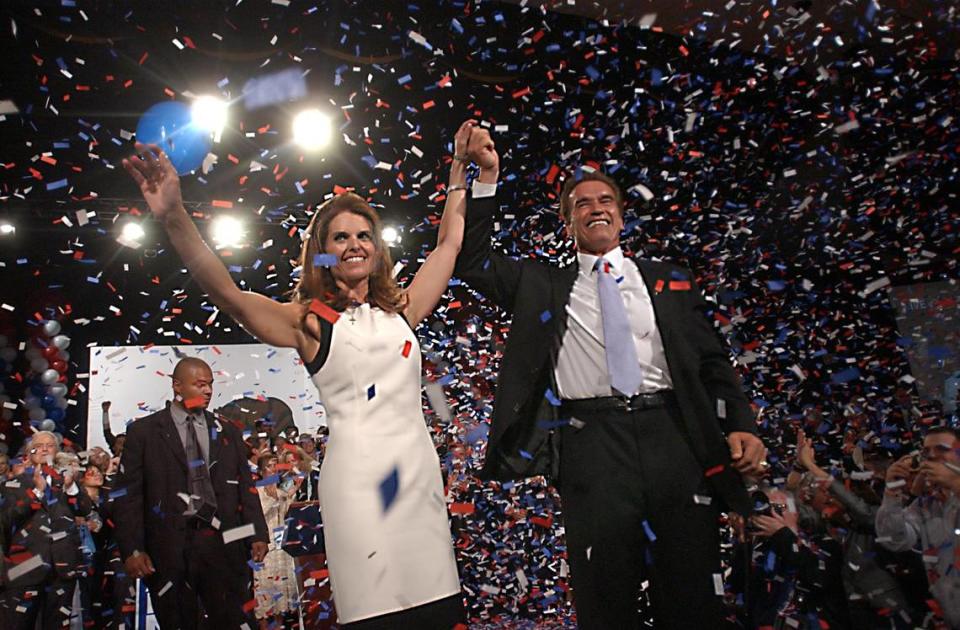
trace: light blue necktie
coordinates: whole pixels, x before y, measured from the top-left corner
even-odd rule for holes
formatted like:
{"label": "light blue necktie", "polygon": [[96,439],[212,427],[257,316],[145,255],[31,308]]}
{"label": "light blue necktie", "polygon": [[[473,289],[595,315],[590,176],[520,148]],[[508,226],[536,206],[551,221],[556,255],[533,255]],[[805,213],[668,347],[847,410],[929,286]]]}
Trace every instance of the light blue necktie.
{"label": "light blue necktie", "polygon": [[613,268],[603,258],[599,258],[594,268],[598,275],[598,292],[601,311],[607,367],[611,385],[622,394],[632,396],[637,393],[642,382],[642,375],[625,306],[617,283],[611,272]]}

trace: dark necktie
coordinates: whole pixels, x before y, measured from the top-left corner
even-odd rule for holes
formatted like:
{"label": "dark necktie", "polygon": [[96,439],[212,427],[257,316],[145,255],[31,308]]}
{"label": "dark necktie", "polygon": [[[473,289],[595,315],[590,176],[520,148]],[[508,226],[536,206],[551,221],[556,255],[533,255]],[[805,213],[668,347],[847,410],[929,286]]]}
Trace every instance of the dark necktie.
{"label": "dark necktie", "polygon": [[216,509],[217,504],[207,464],[202,453],[196,431],[195,425],[196,417],[188,414],[187,419],[186,441],[185,448],[189,470],[188,475],[191,495],[201,498],[199,505],[207,504]]}
{"label": "dark necktie", "polygon": [[604,344],[609,377],[612,387],[627,396],[633,396],[639,389],[643,378],[633,339],[628,315],[617,283],[610,271],[610,265],[601,257],[594,268],[598,275],[598,291],[604,336]]}

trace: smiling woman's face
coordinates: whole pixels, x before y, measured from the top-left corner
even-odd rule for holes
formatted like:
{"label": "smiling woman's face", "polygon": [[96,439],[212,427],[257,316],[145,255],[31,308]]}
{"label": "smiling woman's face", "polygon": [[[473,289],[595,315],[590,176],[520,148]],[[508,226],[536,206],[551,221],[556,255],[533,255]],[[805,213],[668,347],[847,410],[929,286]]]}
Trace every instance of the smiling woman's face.
{"label": "smiling woman's face", "polygon": [[343,211],[332,219],[324,246],[325,253],[335,255],[338,263],[330,268],[335,279],[352,284],[369,277],[374,267],[376,251],[371,224],[364,217],[349,211]]}

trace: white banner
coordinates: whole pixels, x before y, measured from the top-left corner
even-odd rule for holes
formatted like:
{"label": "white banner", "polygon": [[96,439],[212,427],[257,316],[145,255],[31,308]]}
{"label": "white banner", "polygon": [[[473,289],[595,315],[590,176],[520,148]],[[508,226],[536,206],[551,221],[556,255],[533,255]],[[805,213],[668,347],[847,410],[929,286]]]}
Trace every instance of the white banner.
{"label": "white banner", "polygon": [[183,357],[199,357],[210,365],[214,375],[213,396],[210,408],[232,419],[266,418],[275,426],[291,421],[303,432],[314,432],[327,421],[316,390],[295,350],[274,348],[263,344],[237,344],[209,346],[94,346],[90,348],[90,369],[88,406],[87,447],[107,446],[102,427],[102,402],[110,400],[110,427],[115,435],[125,433],[127,424],[164,407],[173,397],[171,376],[176,363]]}

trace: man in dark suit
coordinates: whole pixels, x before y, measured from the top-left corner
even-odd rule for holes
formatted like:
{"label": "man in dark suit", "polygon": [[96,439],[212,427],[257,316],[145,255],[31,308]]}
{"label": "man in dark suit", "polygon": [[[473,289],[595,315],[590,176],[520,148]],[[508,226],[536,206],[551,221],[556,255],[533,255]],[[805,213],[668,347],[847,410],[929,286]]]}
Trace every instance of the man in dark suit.
{"label": "man in dark suit", "polygon": [[56,469],[52,464],[59,449],[59,439],[50,431],[40,431],[33,435],[26,449],[29,467],[24,473],[10,480],[4,480],[0,505],[0,521],[11,534],[2,552],[9,557],[6,576],[0,576],[0,628],[14,630],[33,630],[39,616],[43,629],[61,628],[69,621],[76,582],[82,571],[81,540],[75,517],[90,514],[92,503],[75,483],[76,469]]}
{"label": "man in dark suit", "polygon": [[212,396],[212,371],[200,358],[184,358],[176,365],[173,375],[174,401],[164,409],[130,424],[121,461],[121,470],[115,491],[116,536],[128,575],[146,580],[160,627],[166,630],[197,628],[200,618],[198,600],[207,616],[206,626],[219,629],[237,628],[246,623],[252,628],[251,573],[246,559],[260,562],[266,554],[268,535],[260,504],[246,461],[246,450],[240,434],[230,423],[217,420],[206,410]]}
{"label": "man in dark suit", "polygon": [[469,157],[481,167],[468,210],[466,234],[454,275],[514,316],[498,382],[483,477],[503,480],[546,474],[556,482],[560,492],[577,617],[580,628],[639,628],[638,599],[642,580],[649,579],[655,628],[719,628],[722,619],[718,516],[722,507],[748,514],[751,506],[739,474],[759,471],[766,452],[755,432],[753,416],[727,352],[708,320],[708,308],[689,271],[678,266],[625,257],[619,245],[624,206],[619,186],[601,173],[587,173],[578,181],[568,180],[561,194],[561,215],[578,251],[578,266],[559,268],[528,259],[514,260],[490,250],[499,162],[486,130],[476,129]]}

